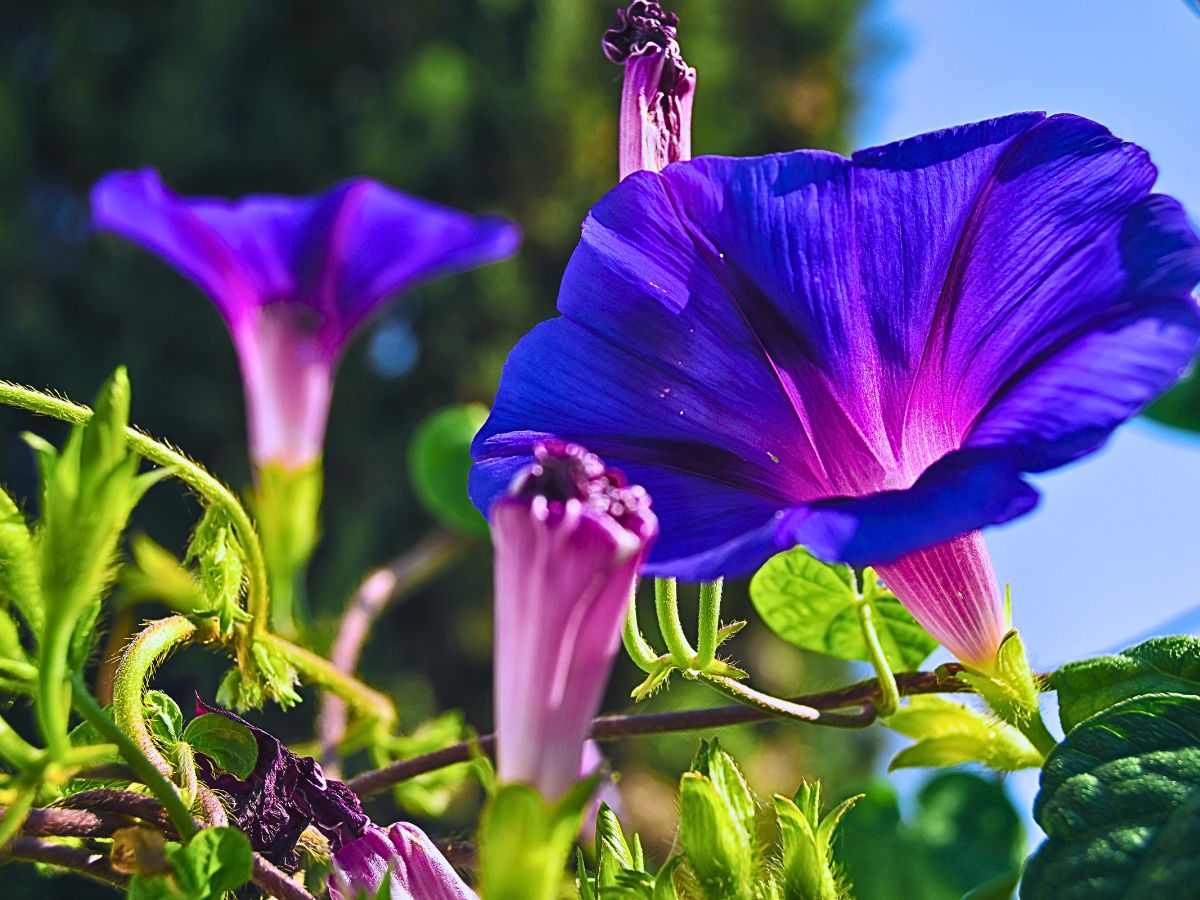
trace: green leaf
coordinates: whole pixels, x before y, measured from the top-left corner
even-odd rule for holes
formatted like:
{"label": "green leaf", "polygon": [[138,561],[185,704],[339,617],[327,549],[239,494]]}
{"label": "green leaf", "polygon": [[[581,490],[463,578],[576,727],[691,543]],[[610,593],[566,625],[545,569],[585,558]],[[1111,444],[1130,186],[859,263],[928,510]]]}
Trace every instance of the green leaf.
{"label": "green leaf", "polygon": [[1164,424],[1180,429],[1193,432],[1200,432],[1200,370],[1194,370],[1169,391],[1151,404],[1144,413],[1147,417]]}
{"label": "green leaf", "polygon": [[[871,661],[855,606],[860,600],[853,571],[846,565],[823,563],[802,547],[798,547],[773,556],[753,577],[750,584],[751,600],[762,619],[775,634],[796,647],[846,660]],[[911,616],[894,595],[880,589],[872,591],[866,602],[872,603],[880,642],[889,665],[896,671],[915,670],[932,652],[938,644]],[[874,573],[867,569],[863,578],[874,578]]]}
{"label": "green leaf", "polygon": [[1152,639],[1116,654],[1066,664],[1054,674],[1052,682],[1057,692],[1062,728],[1068,732],[1091,716],[1123,700],[1143,694],[1153,693],[1200,694],[1200,639],[1188,636],[1172,636]]}
{"label": "green leaf", "polygon": [[1028,862],[1021,886],[1022,900],[1113,900],[1194,896],[1200,874],[1200,760],[1200,697],[1176,694],[1148,694],[1118,702],[1077,725],[1046,761],[1033,816],[1048,836]]}
{"label": "green leaf", "polygon": [[155,737],[164,748],[169,748],[178,742],[183,731],[183,715],[178,705],[169,695],[157,690],[148,690],[143,697],[143,707],[148,726]]}
{"label": "green leaf", "polygon": [[467,481],[472,462],[469,445],[488,416],[488,408],[478,404],[465,404],[446,407],[433,412],[418,425],[409,448],[408,459],[409,477],[418,499],[432,516],[450,528],[468,534],[487,535],[486,521],[470,502],[467,492]]}
{"label": "green leaf", "polygon": [[843,821],[838,846],[856,900],[959,900],[965,892],[1007,876],[1020,865],[1024,846],[1021,819],[999,782],[964,772],[943,772],[930,778],[917,794],[914,814],[910,821],[903,821],[894,787],[882,781],[872,785]]}
{"label": "green leaf", "polygon": [[216,713],[206,713],[191,720],[182,734],[182,740],[197,752],[210,758],[217,767],[238,777],[244,779],[254,770],[258,756],[258,746],[254,735],[243,724]]}
{"label": "green leaf", "polygon": [[715,899],[753,897],[753,879],[755,864],[754,843],[736,814],[711,780],[696,772],[687,772],[682,775],[680,786],[680,839],[697,882],[706,898]]}
{"label": "green leaf", "polygon": [[233,891],[245,884],[252,875],[253,855],[248,838],[234,827],[202,829],[185,847],[171,841],[165,848],[170,874],[150,876],[140,872],[135,873],[130,882],[128,896],[131,900],[221,900],[227,892]]}
{"label": "green leaf", "polygon": [[208,602],[203,589],[196,578],[175,555],[144,534],[134,534],[130,541],[132,564],[121,569],[120,580],[123,603],[132,604],[147,600],[159,600],[172,609],[188,615],[198,613],[208,608]]}
{"label": "green leaf", "polygon": [[900,751],[890,763],[889,770],[916,767],[942,767],[977,762],[999,771],[1010,771],[1042,765],[1042,755],[1022,733],[1015,728],[968,706],[945,697],[929,695],[911,697],[905,705],[886,721],[888,727],[918,742]]}
{"label": "green leaf", "polygon": [[245,884],[251,876],[253,859],[249,840],[243,833],[232,827],[205,828],[171,858],[172,869],[186,896],[219,898],[227,891],[231,891]]}

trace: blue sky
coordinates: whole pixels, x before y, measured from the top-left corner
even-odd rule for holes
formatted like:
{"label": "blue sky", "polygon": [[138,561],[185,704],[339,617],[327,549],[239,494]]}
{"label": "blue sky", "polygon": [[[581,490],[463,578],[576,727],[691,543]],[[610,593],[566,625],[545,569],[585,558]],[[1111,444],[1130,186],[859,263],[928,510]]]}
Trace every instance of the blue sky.
{"label": "blue sky", "polygon": [[[1030,109],[1081,114],[1105,124],[1118,135],[1147,147],[1160,169],[1159,190],[1178,196],[1196,220],[1200,213],[1200,19],[1180,0],[894,0],[878,4],[869,27],[897,44],[893,59],[865,85],[870,99],[858,135],[858,145],[867,146],[959,123]],[[1140,420],[1120,430],[1102,453],[1036,480],[1044,499],[1033,515],[987,533],[998,576],[1012,585],[1015,620],[1036,663],[1045,666],[1122,645],[1200,603],[1200,442]],[[1200,626],[1199,612],[1181,622],[1193,631]]]}

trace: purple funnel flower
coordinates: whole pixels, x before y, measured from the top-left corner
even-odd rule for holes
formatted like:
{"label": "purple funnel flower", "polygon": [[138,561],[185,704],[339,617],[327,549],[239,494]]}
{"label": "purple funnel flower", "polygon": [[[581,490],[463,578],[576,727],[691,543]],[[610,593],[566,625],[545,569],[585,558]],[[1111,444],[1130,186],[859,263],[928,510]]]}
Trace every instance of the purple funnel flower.
{"label": "purple funnel flower", "polygon": [[158,255],[194,282],[217,306],[232,333],[243,371],[252,457],[259,467],[271,463],[295,470],[313,462],[321,453],[334,373],[340,354],[357,327],[389,297],[427,280],[504,258],[516,251],[520,234],[512,223],[493,217],[476,217],[396,192],[365,177],[346,181],[324,193],[308,197],[253,196],[238,200],[181,197],[164,186],[155,170],[113,172],[95,185],[91,195],[96,227],[119,234]]}
{"label": "purple funnel flower", "polygon": [[628,177],[593,208],[564,278],[558,304],[562,316],[539,326],[516,346],[505,368],[492,415],[475,440],[472,497],[487,509],[536,444],[551,435],[587,445],[651,492],[663,529],[645,570],[690,579],[746,575],[778,551],[801,543],[826,559],[874,565],[922,624],[961,659],[989,663],[1004,625],[1000,597],[979,529],[1029,512],[1038,496],[1021,475],[1053,469],[1098,449],[1111,431],[1181,375],[1197,348],[1200,318],[1190,293],[1200,278],[1200,246],[1175,200],[1149,192],[1157,173],[1144,152],[1088,120],[1065,115],[1022,114],[933,133],[845,157],[811,150],[749,159],[706,158]]}
{"label": "purple funnel flower", "polygon": [[638,571],[658,529],[647,494],[578,446],[549,441],[534,445],[532,465],[527,458],[505,495],[489,506],[495,552],[495,720],[497,739],[497,774],[501,781],[531,784],[548,800],[556,800],[580,778],[585,740],[602,697],[615,656],[630,594]]}
{"label": "purple funnel flower", "polygon": [[420,828],[402,821],[385,830],[374,826],[369,827],[363,836],[345,845],[332,855],[332,871],[327,882],[331,900],[356,900],[361,896],[375,898],[387,874],[391,873],[389,897],[393,900],[477,900],[477,894],[467,886]]}
{"label": "purple funnel flower", "polygon": [[677,39],[678,16],[664,11],[657,0],[635,0],[626,9],[617,11],[617,24],[604,33],[602,48],[609,60],[625,67],[620,118],[619,170],[621,178],[643,169],[657,171],[674,162],[691,159],[691,118],[697,71],[684,63]]}
{"label": "purple funnel flower", "polygon": [[206,785],[230,797],[235,822],[247,835],[254,850],[289,871],[297,867],[296,843],[305,828],[312,825],[328,839],[333,853],[359,839],[372,823],[363,812],[357,795],[342,782],[325,778],[318,763],[312,758],[299,756],[286,748],[279,740],[229,711],[207,705],[197,698],[196,714],[217,713],[242,724],[252,732],[258,745],[258,757],[253,771],[245,780],[219,771],[206,756],[197,755],[199,774]]}

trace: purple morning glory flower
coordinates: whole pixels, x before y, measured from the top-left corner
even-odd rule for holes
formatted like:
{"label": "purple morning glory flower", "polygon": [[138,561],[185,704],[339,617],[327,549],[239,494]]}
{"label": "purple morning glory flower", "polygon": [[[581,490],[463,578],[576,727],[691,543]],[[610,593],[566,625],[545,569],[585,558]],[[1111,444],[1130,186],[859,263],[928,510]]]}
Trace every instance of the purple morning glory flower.
{"label": "purple morning glory flower", "polygon": [[253,734],[258,746],[258,758],[254,769],[245,780],[219,771],[207,757],[197,754],[198,772],[205,784],[230,797],[234,821],[250,840],[252,848],[287,871],[297,868],[296,844],[305,828],[312,825],[327,838],[334,853],[360,838],[371,825],[370,819],[363,813],[358,796],[342,782],[326,778],[315,759],[296,755],[269,733],[252,725],[232,712],[205,704],[197,697],[196,714],[217,713],[242,724]]}
{"label": "purple morning glory flower", "polygon": [[1197,348],[1200,320],[1191,292],[1200,278],[1200,245],[1175,200],[1150,192],[1157,173],[1144,151],[1082,117],[1029,113],[953,128],[843,157],[812,150],[747,159],[708,157],[629,177],[593,207],[564,278],[558,302],[561,317],[538,326],[512,351],[492,414],[475,441],[471,496],[485,510],[530,457],[530,447],[552,435],[587,445],[652,493],[663,530],[645,570],[653,574],[702,579],[749,574],[774,553],[801,543],[826,559],[873,565],[925,627],[963,660],[988,665],[1006,624],[995,577],[978,529],[1023,515],[1038,498],[1022,475],[1056,468],[1098,449],[1112,430],[1182,375]]}
{"label": "purple morning glory flower", "polygon": [[385,830],[371,825],[360,838],[345,845],[332,855],[332,871],[327,882],[331,900],[356,900],[363,895],[374,899],[388,873],[391,873],[388,896],[393,900],[477,900],[477,894],[468,887],[441,853],[420,828],[409,823],[399,822]]}
{"label": "purple morning glory flower", "polygon": [[243,371],[252,457],[257,465],[275,464],[294,471],[316,460],[321,452],[335,369],[341,353],[358,326],[389,298],[424,281],[511,256],[520,241],[517,227],[499,218],[474,216],[402,194],[366,177],[348,180],[321,194],[307,197],[257,195],[234,201],[221,198],[182,197],[165,187],[154,169],[111,173],[92,189],[93,216],[99,229],[116,233],[158,255],[194,282],[217,306],[232,333]]}
{"label": "purple morning glory flower", "polygon": [[578,446],[550,440],[537,444],[503,496],[489,506],[495,555],[495,716],[497,775],[501,781],[530,784],[549,800],[556,800],[579,779],[584,761],[584,743],[601,700],[620,641],[621,631],[636,575],[658,531],[648,495]]}
{"label": "purple morning glory flower", "polygon": [[621,178],[643,169],[657,171],[674,162],[691,158],[691,118],[697,71],[684,63],[677,39],[678,15],[664,11],[657,0],[635,0],[625,9],[617,11],[617,24],[604,33],[602,48],[609,60],[625,67],[620,117],[619,169]]}

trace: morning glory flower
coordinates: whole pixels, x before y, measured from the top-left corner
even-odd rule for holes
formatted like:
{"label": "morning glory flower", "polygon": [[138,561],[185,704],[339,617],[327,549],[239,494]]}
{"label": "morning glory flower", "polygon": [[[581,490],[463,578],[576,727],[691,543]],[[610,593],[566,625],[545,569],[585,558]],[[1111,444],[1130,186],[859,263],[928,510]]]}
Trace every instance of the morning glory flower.
{"label": "morning glory flower", "polygon": [[489,505],[495,556],[495,715],[497,776],[501,782],[519,782],[533,786],[548,800],[555,801],[579,779],[584,769],[584,743],[600,703],[620,641],[621,631],[636,575],[657,533],[657,522],[646,493],[581,447],[550,440],[537,443],[501,498]]}
{"label": "morning glory flower", "polygon": [[625,67],[620,116],[619,170],[621,178],[643,169],[657,171],[674,162],[691,158],[691,118],[697,71],[684,63],[677,39],[678,15],[664,11],[657,0],[635,0],[625,9],[617,11],[617,24],[604,33],[602,48],[609,60]]}
{"label": "morning glory flower", "polygon": [[472,497],[485,510],[530,458],[531,448],[552,436],[586,445],[651,493],[662,530],[645,571],[692,580],[749,574],[777,551],[802,543],[822,558],[872,566],[927,629],[963,661],[988,666],[1007,624],[995,576],[979,529],[1028,513],[1038,496],[1022,476],[1056,468],[1099,449],[1111,431],[1183,374],[1197,347],[1200,319],[1191,293],[1200,277],[1200,246],[1176,201],[1150,192],[1157,173],[1144,151],[1085,118],[1029,113],[948,129],[844,157],[814,150],[743,159],[709,157],[632,175],[593,207],[562,283],[557,317],[522,339],[506,363],[493,412],[473,445]]}
{"label": "morning glory flower", "polygon": [[276,465],[288,471],[303,468],[320,457],[336,367],[343,349],[357,328],[388,299],[422,282],[511,256],[520,241],[516,226],[496,217],[477,217],[400,193],[368,178],[350,179],[319,195],[301,197],[258,195],[236,200],[205,197],[183,197],[165,187],[155,169],[111,173],[94,186],[91,199],[96,227],[116,233],[156,254],[194,282],[212,300],[226,321],[239,355],[244,381],[252,458],[257,466]]}
{"label": "morning glory flower", "polygon": [[402,821],[384,829],[372,826],[358,839],[347,844],[332,855],[332,869],[328,881],[330,900],[356,900],[361,897],[375,898],[389,872],[390,876],[388,897],[392,900],[477,900],[477,894],[469,888],[441,853],[419,827]]}

